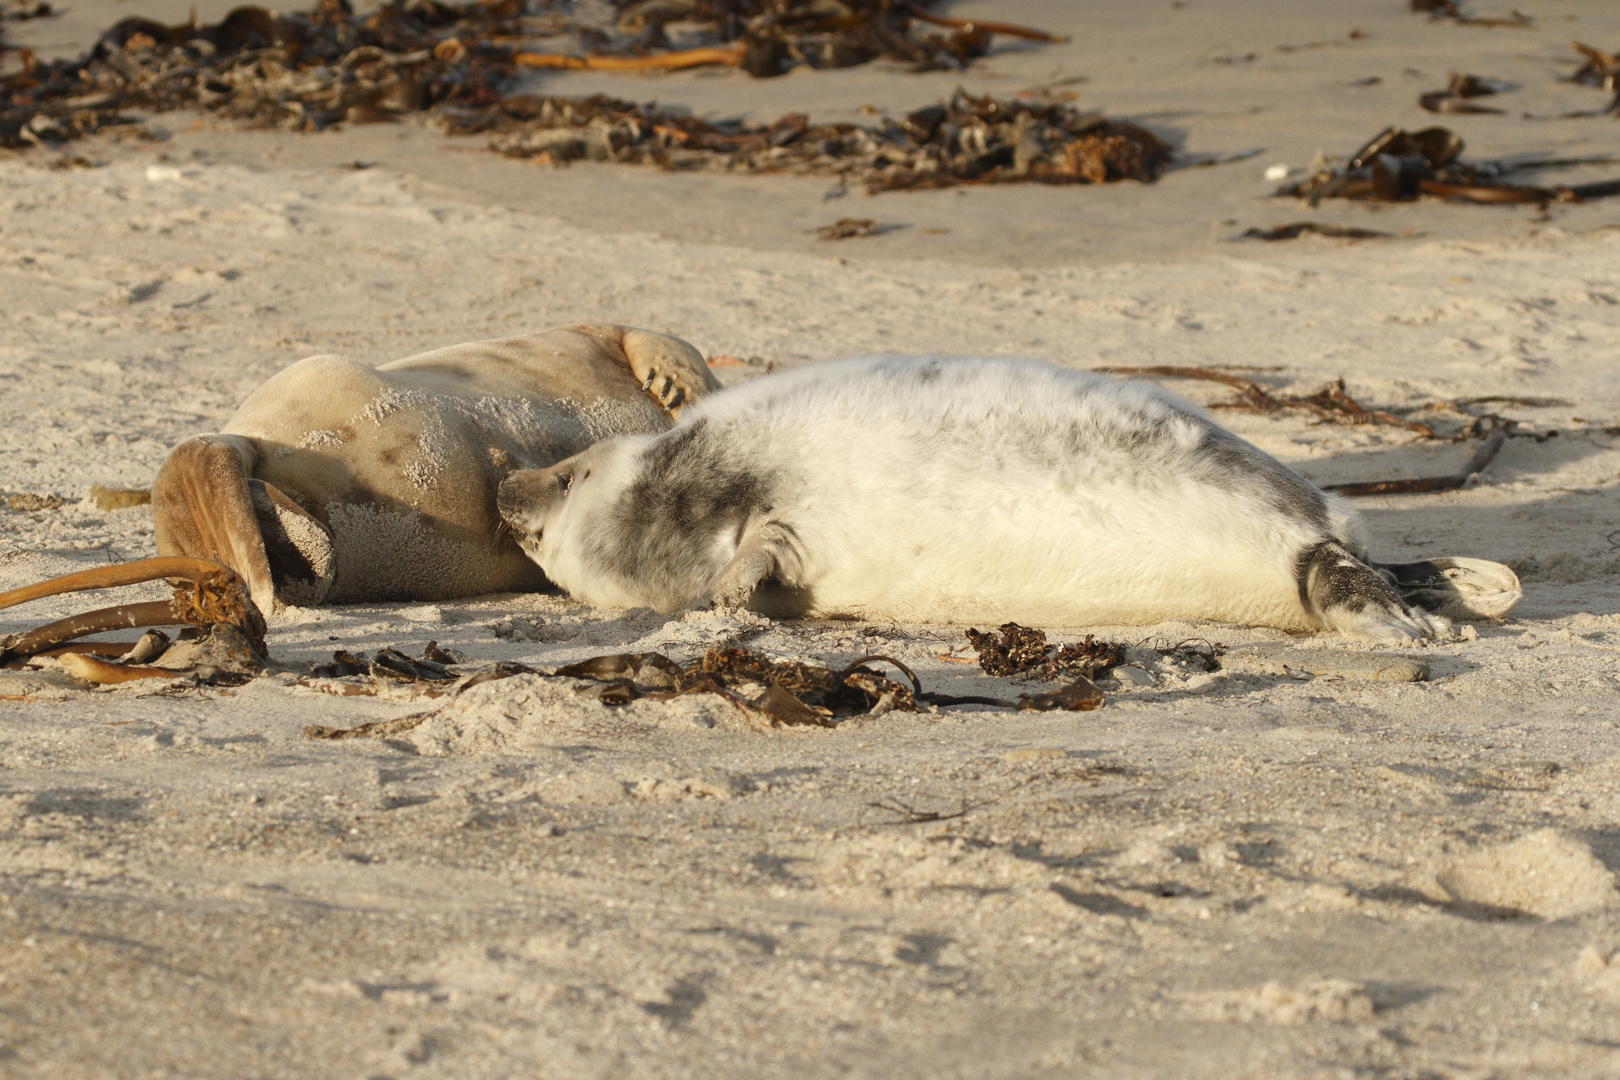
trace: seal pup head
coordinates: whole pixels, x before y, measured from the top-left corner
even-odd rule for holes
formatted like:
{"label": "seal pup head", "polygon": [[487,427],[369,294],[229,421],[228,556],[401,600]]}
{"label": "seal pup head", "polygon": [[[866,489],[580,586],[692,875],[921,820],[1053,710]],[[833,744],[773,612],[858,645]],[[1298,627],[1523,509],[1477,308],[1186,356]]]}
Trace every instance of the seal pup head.
{"label": "seal pup head", "polygon": [[710,601],[749,533],[769,511],[772,485],[768,472],[733,460],[723,434],[699,418],[658,436],[622,436],[606,440],[550,468],[514,472],[500,484],[496,506],[522,549],[552,580],[576,598],[603,607],[648,606],[665,613]]}
{"label": "seal pup head", "polygon": [[594,539],[616,533],[618,495],[629,486],[628,480],[634,473],[639,444],[651,440],[644,435],[606,439],[548,468],[514,471],[499,484],[496,507],[524,554],[541,568],[550,580],[581,600],[604,607],[652,606],[639,593],[597,567]]}

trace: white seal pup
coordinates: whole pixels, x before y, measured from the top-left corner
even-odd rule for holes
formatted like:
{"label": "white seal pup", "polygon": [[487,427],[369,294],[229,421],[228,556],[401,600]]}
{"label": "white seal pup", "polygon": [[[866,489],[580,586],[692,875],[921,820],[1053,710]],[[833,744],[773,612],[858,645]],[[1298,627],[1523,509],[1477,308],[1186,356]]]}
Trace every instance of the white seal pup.
{"label": "white seal pup", "polygon": [[152,501],[158,554],[191,555],[220,561],[243,575],[255,603],[268,614],[276,598],[299,605],[377,600],[428,600],[545,586],[541,572],[506,535],[495,508],[496,485],[511,470],[546,467],[609,435],[666,431],[686,404],[719,387],[697,350],[675,337],[621,326],[599,325],[451,346],[373,368],[333,354],[311,357],[285,368],[254,391],[219,433],[189,437],[171,452],[154,483]]}
{"label": "white seal pup", "polygon": [[867,357],[802,367],[749,382],[698,402],[667,434],[612,438],[548,469],[514,473],[501,483],[497,505],[525,551],[575,597],[602,606],[646,605],[665,612],[708,602],[745,603],[778,615],[854,614],[868,619],[1080,625],[1199,618],[1294,629],[1334,629],[1380,642],[1439,635],[1453,616],[1500,616],[1519,599],[1517,578],[1505,567],[1472,559],[1381,567],[1368,563],[1362,525],[1354,510],[1156,386],[1011,359]]}

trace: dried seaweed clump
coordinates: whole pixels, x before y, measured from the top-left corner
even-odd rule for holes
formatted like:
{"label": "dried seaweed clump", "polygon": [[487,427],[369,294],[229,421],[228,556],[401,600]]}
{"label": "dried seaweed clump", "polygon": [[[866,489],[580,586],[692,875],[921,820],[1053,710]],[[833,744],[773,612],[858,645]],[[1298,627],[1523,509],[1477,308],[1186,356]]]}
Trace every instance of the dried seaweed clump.
{"label": "dried seaweed clump", "polygon": [[1571,202],[1620,194],[1620,180],[1554,187],[1515,183],[1509,179],[1516,173],[1586,162],[1557,160],[1510,163],[1495,161],[1467,163],[1460,160],[1465,142],[1448,128],[1432,127],[1414,133],[1390,126],[1341,163],[1319,169],[1310,176],[1279,189],[1277,195],[1292,195],[1316,204],[1326,197],[1388,202],[1409,201],[1425,196],[1488,204]]}
{"label": "dried seaweed clump", "polygon": [[514,97],[482,109],[447,111],[444,120],[450,134],[491,133],[493,149],[506,155],[560,163],[581,158],[654,164],[672,170],[714,169],[837,175],[866,185],[869,192],[934,188],[973,183],[1035,182],[1062,184],[1156,179],[1174,155],[1171,147],[1146,129],[1076,109],[1065,102],[976,97],[959,90],[948,102],[918,110],[899,122],[886,119],[881,126],[812,123],[803,114],[790,114],[767,126],[716,123],[602,96],[580,99]]}
{"label": "dried seaweed clump", "polygon": [[1088,634],[1083,641],[1059,647],[1048,644],[1044,632],[1010,622],[999,627],[999,636],[969,628],[965,634],[978,655],[981,668],[988,674],[1001,677],[1021,675],[1050,679],[1082,677],[1088,679],[1126,662],[1126,647],[1118,643],[1098,641]]}
{"label": "dried seaweed clump", "polygon": [[1620,114],[1620,52],[1611,53],[1574,41],[1572,47],[1584,57],[1586,62],[1570,77],[1570,81],[1598,88],[1613,94],[1614,98],[1603,112]]}
{"label": "dried seaweed clump", "polygon": [[[915,711],[920,686],[907,668],[887,657],[867,656],[839,671],[791,660],[775,660],[741,647],[721,647],[708,649],[700,659],[681,665],[658,653],[603,655],[557,669],[556,676],[591,680],[602,684],[596,695],[609,704],[621,704],[639,697],[666,699],[686,693],[717,693],[745,711],[763,713],[773,724],[831,726],[835,718],[859,714],[878,714],[894,710]],[[911,687],[886,678],[869,665],[884,661],[902,670],[912,682]]]}
{"label": "dried seaweed clump", "polygon": [[483,104],[497,100],[500,85],[511,73],[507,47],[467,48],[461,39],[485,36],[523,9],[517,0],[458,8],[428,0],[395,0],[356,20],[345,0],[322,0],[313,10],[283,15],[258,7],[238,7],[218,24],[168,26],[140,17],[125,18],[106,31],[87,55],[72,61],[43,62],[25,54],[22,72],[0,81],[0,143],[10,147],[71,139],[109,125],[131,122],[119,112],[132,107],[162,112],[191,106],[251,126],[317,131],[340,121],[382,120],[449,102]]}
{"label": "dried seaweed clump", "polygon": [[[996,34],[1060,43],[1064,37],[1010,24],[947,18],[926,12],[932,1],[912,2],[905,0],[613,0],[619,12],[611,35],[597,32],[595,43],[605,51],[635,54],[675,48],[671,35],[678,34],[684,50],[733,43],[739,47],[735,63],[757,77],[780,76],[798,63],[817,68],[842,68],[883,59],[909,64],[916,71],[961,70],[988,51]],[[924,30],[920,24],[940,26],[949,33]]]}
{"label": "dried seaweed clump", "polygon": [[[167,25],[139,17],[125,18],[104,32],[93,49],[77,60],[47,62],[20,50],[21,70],[0,80],[0,146],[17,147],[70,140],[106,127],[132,123],[120,110],[199,108],[241,124],[315,131],[340,122],[371,122],[449,105],[486,107],[513,91],[520,69],[540,67],[626,69],[677,68],[709,63],[739,66],[756,75],[779,75],[796,63],[840,67],[885,56],[921,68],[962,67],[987,50],[995,32],[1055,41],[1055,36],[1001,24],[972,24],[927,14],[924,4],[879,0],[644,0],[620,4],[615,24],[604,27],[582,23],[543,0],[491,0],[459,6],[435,0],[393,0],[358,18],[347,0],[321,0],[308,10],[283,14],[252,6],[235,8],[220,23]],[[705,47],[670,51],[666,27],[676,22]],[[915,31],[914,22],[943,23],[954,31],[945,35]]]}

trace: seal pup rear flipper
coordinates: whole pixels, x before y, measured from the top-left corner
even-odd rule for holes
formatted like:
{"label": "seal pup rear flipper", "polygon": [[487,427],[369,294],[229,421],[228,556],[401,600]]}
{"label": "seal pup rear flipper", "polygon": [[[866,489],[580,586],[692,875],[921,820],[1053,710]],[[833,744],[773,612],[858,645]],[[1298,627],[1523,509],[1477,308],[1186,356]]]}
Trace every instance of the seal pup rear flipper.
{"label": "seal pup rear flipper", "polygon": [[271,485],[249,478],[258,455],[252,442],[239,436],[213,434],[190,437],[175,447],[162,466],[153,485],[152,498],[156,546],[160,555],[185,555],[213,560],[234,569],[247,583],[254,603],[263,611],[273,611],[277,577],[272,570],[272,561],[283,570],[284,585],[293,584],[288,601],[317,604],[331,582],[331,540],[326,528]]}
{"label": "seal pup rear flipper", "polygon": [[1379,573],[1391,582],[1406,602],[1448,619],[1465,621],[1494,620],[1504,618],[1523,598],[1522,586],[1516,574],[1506,565],[1485,560],[1456,557],[1444,557],[1405,564],[1371,564]]}

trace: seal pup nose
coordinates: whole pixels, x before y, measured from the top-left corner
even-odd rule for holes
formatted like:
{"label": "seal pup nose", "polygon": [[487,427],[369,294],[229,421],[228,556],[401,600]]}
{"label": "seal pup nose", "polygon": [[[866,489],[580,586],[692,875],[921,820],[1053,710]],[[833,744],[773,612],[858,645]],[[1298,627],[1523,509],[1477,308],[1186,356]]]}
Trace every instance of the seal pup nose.
{"label": "seal pup nose", "polygon": [[565,492],[572,478],[574,458],[570,458],[547,469],[523,470],[511,473],[501,481],[497,491],[497,509],[502,519],[517,532],[534,536],[540,533],[546,513]]}

